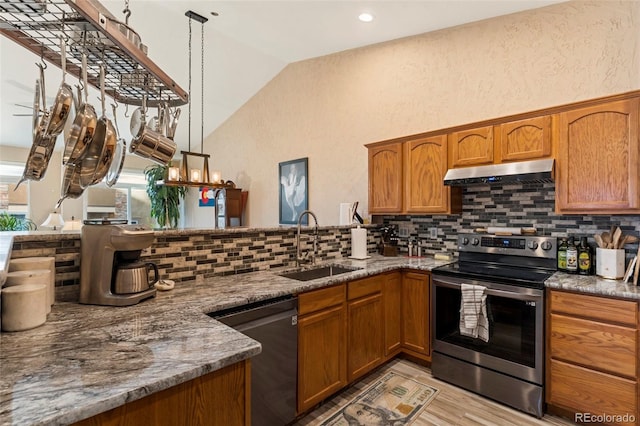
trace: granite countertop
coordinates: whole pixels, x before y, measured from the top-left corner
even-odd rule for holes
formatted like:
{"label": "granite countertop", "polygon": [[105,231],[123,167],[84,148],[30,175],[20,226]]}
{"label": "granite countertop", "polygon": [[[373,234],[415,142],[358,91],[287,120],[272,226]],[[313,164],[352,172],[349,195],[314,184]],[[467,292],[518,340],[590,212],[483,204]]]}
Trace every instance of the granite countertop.
{"label": "granite countertop", "polygon": [[200,284],[177,285],[174,290],[158,293],[156,297],[129,307],[109,307],[82,305],[68,302],[55,304],[44,325],[28,331],[0,334],[0,425],[69,424],[251,357],[261,352],[259,343],[209,317],[206,313],[280,296],[305,291],[401,268],[425,270],[448,263],[430,258],[384,257],[375,255],[366,260],[345,259],[332,262],[364,269],[332,277],[303,282],[277,276],[278,271],[266,271],[212,278]]}
{"label": "granite countertop", "polygon": [[577,275],[561,272],[557,272],[545,282],[545,286],[551,288],[603,296],[608,296],[627,299],[640,300],[640,287],[632,284],[624,284],[622,280],[617,280],[605,279],[594,275],[588,276]]}

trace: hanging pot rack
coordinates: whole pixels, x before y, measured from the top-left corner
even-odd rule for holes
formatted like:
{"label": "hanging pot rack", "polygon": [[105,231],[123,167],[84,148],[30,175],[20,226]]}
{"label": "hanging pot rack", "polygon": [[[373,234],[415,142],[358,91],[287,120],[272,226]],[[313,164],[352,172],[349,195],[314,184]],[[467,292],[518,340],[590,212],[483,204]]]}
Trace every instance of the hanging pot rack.
{"label": "hanging pot rack", "polygon": [[60,37],[65,37],[69,47],[66,58],[67,72],[80,78],[82,54],[87,53],[90,69],[88,81],[93,87],[99,88],[99,66],[104,65],[106,69],[106,93],[118,102],[131,105],[141,105],[143,96],[147,96],[147,105],[156,106],[162,102],[175,106],[188,104],[189,94],[182,88],[148,57],[140,40],[130,36],[136,33],[126,24],[121,22],[96,0],[1,0],[0,5],[0,33],[44,59],[53,64],[61,67],[61,57],[59,45]]}

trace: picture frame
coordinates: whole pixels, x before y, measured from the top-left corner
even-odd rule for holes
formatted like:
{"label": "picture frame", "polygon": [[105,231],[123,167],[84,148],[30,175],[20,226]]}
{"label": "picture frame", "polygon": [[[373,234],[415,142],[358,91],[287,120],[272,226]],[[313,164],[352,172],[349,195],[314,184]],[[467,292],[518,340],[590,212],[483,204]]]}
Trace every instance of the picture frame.
{"label": "picture frame", "polygon": [[[298,222],[298,218],[301,213],[308,209],[308,157],[278,163],[279,165],[279,178],[278,182],[279,188],[279,224],[289,225],[287,224],[296,225]],[[308,214],[302,220],[301,224],[308,225]]]}

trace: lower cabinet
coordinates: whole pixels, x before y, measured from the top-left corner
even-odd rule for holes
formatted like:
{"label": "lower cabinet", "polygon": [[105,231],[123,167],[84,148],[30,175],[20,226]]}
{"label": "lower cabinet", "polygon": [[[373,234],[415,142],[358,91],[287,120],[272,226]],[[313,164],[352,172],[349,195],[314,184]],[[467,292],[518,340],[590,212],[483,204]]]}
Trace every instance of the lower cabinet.
{"label": "lower cabinet", "polygon": [[297,406],[299,414],[304,412],[335,392],[347,385],[346,290],[346,284],[334,286],[300,294],[298,298],[298,398]]}
{"label": "lower cabinet", "polygon": [[575,414],[578,421],[586,416],[603,416],[602,424],[638,424],[638,306],[637,302],[552,290],[548,291],[546,401],[551,407]]}
{"label": "lower cabinet", "polygon": [[402,279],[402,348],[411,354],[430,360],[430,329],[429,312],[430,290],[430,273],[411,272],[403,272]]}
{"label": "lower cabinet", "polygon": [[400,272],[392,272],[394,273],[384,274],[383,289],[384,323],[384,333],[385,355],[388,360],[399,352],[401,347],[402,337],[402,303],[402,276]]}
{"label": "lower cabinet", "polygon": [[74,424],[83,426],[98,425],[104,426],[145,425],[188,425],[233,426],[250,425],[250,392],[249,388],[250,368],[250,361],[243,361],[162,391],[158,392],[79,422]]}
{"label": "lower cabinet", "polygon": [[379,275],[355,281],[349,282],[347,289],[347,307],[348,315],[347,319],[348,329],[348,381],[351,382],[381,364],[385,358],[384,341],[384,312],[382,290],[385,277]]}

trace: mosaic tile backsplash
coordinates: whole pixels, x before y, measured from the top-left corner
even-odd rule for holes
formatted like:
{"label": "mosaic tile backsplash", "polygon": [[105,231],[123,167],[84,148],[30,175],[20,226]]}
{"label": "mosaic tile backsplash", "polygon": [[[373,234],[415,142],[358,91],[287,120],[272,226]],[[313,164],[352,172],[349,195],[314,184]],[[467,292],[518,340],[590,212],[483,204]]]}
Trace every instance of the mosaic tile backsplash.
{"label": "mosaic tile backsplash", "polygon": [[[456,252],[456,235],[461,232],[472,232],[474,228],[493,226],[536,227],[540,235],[587,237],[594,246],[593,234],[609,230],[610,226],[620,226],[624,233],[640,236],[640,215],[557,215],[554,210],[555,187],[553,183],[523,183],[525,184],[479,185],[465,188],[463,194],[463,212],[458,215],[410,216],[384,216],[384,223],[407,228],[410,237],[420,239],[428,254],[444,251]],[[153,246],[143,254],[143,258],[158,264],[161,277],[179,282],[193,282],[219,275],[230,275],[295,265],[296,233],[294,228],[266,228],[227,232],[183,230],[164,233],[158,232]],[[80,257],[80,238],[78,234],[41,238],[36,235],[14,239],[12,258],[35,256],[56,256],[56,283],[58,287],[75,286],[79,285]],[[350,227],[324,227],[319,230],[319,262],[350,255]],[[368,250],[375,253],[380,234],[376,227],[368,227]],[[638,244],[626,246],[628,259],[638,251]],[[437,238],[429,239],[429,228],[437,228]],[[303,245],[307,244],[310,229],[305,229],[302,239]],[[400,238],[401,253],[406,248],[407,238]]]}

